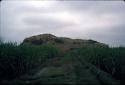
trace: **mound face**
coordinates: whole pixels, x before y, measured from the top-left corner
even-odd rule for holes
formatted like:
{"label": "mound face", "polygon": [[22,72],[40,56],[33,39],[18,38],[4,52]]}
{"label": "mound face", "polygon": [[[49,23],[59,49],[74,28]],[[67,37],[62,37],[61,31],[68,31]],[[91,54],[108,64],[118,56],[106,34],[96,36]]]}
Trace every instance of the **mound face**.
{"label": "mound face", "polygon": [[37,35],[29,37],[25,39],[24,39],[23,43],[28,43],[38,45],[47,44],[55,46],[61,48],[63,50],[70,50],[75,48],[86,47],[108,47],[108,45],[101,43],[98,42],[93,40],[89,40],[77,39],[73,39],[65,37],[58,37],[54,35],[50,34],[39,34],[41,35]]}

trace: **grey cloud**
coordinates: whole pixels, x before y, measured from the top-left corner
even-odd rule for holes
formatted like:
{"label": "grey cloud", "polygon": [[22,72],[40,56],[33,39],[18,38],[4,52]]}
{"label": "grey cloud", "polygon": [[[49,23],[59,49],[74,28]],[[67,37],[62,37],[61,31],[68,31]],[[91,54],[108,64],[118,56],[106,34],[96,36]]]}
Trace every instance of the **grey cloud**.
{"label": "grey cloud", "polygon": [[[68,5],[66,5],[69,10],[74,12],[77,13],[83,13],[81,12],[86,13],[92,14],[96,16],[104,15],[105,14],[109,15],[124,16],[122,18],[124,17],[125,18],[125,11],[122,10],[125,10],[125,5],[123,1],[118,1],[120,2],[116,1],[117,2],[113,1],[77,1],[79,2],[75,1],[71,1],[73,2],[69,2]],[[65,0],[64,4],[67,3]],[[121,19],[123,20],[125,19],[123,19]]]}
{"label": "grey cloud", "polygon": [[125,25],[122,24],[122,25],[113,26],[113,27],[109,29],[109,31],[116,35],[119,34],[120,34],[123,39],[125,39]]}
{"label": "grey cloud", "polygon": [[53,6],[48,9],[49,8],[44,7],[40,6],[42,7],[36,7],[26,6],[23,6],[15,8],[15,12],[23,14],[24,13],[34,13],[38,14],[39,12],[39,14],[46,13],[58,12],[63,10],[64,9],[60,10],[59,8],[59,10],[55,7],[53,7]]}
{"label": "grey cloud", "polygon": [[40,8],[36,7],[26,6],[23,6],[15,8],[15,11],[18,13],[28,13],[29,11],[29,13],[33,12],[40,13],[44,12],[48,12],[49,11],[44,9],[46,8],[42,7]]}
{"label": "grey cloud", "polygon": [[[113,1],[71,1],[73,2],[69,2],[67,6],[66,4],[67,7],[76,9],[77,10],[89,10],[93,11],[98,10],[104,13],[105,12],[118,12],[116,13],[120,12],[123,12],[123,9],[125,9],[125,6],[123,1],[118,1],[120,2],[116,1],[117,2]],[[66,1],[65,0],[64,4],[68,3]]]}
{"label": "grey cloud", "polygon": [[31,17],[27,17],[23,19],[23,22],[27,25],[32,26],[41,27],[41,29],[51,30],[60,29],[66,27],[75,25],[75,23],[71,22],[62,22],[62,21],[51,18],[41,17],[33,17],[35,18]]}

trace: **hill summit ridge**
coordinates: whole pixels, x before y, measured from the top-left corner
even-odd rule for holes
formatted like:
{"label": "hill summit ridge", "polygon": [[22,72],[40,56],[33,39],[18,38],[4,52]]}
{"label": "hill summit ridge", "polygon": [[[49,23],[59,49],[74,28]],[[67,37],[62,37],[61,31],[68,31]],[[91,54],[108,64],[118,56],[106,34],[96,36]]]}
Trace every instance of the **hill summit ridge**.
{"label": "hill summit ridge", "polygon": [[98,42],[94,40],[88,39],[90,40],[80,39],[75,39],[64,37],[58,37],[52,34],[48,34],[50,33],[46,34],[41,34],[32,36],[24,39],[23,42],[24,43],[29,43],[37,45],[47,44],[55,46],[60,48],[64,50],[67,50],[75,48],[85,47],[89,47],[93,46],[98,47],[107,47],[109,46],[103,43]]}

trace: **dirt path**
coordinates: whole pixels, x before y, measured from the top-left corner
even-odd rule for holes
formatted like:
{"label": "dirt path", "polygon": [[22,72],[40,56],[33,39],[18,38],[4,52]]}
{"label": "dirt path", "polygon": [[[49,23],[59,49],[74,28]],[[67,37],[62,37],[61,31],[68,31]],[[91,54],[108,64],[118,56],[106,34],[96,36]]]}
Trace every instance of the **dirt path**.
{"label": "dirt path", "polygon": [[[91,85],[119,85],[119,82],[115,80],[108,74],[107,73],[100,70],[95,67],[95,66],[88,63],[84,61],[83,61],[78,57],[72,57],[74,58],[70,59],[72,61],[68,61],[66,62],[61,64],[60,66],[56,67],[51,64],[52,65],[43,68],[32,75],[26,75],[21,78],[23,79],[14,80],[9,82],[9,83],[14,84],[74,84]],[[56,61],[51,61],[54,62]]]}

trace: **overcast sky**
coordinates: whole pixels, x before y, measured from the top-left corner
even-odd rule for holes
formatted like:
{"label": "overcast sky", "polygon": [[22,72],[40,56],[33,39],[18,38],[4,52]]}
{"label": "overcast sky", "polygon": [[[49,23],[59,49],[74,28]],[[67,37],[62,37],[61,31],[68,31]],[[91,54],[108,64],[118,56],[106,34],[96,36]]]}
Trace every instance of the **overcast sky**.
{"label": "overcast sky", "polygon": [[79,1],[75,0],[71,1],[53,1],[44,1],[38,0],[40,1],[28,0],[3,0],[0,4],[0,36],[6,41],[11,41],[22,42],[24,38],[34,35],[46,33],[50,33],[55,35],[58,36],[74,38],[89,39],[97,40],[97,41],[108,44],[112,46],[118,46],[120,45],[125,46],[125,2],[121,1]]}

